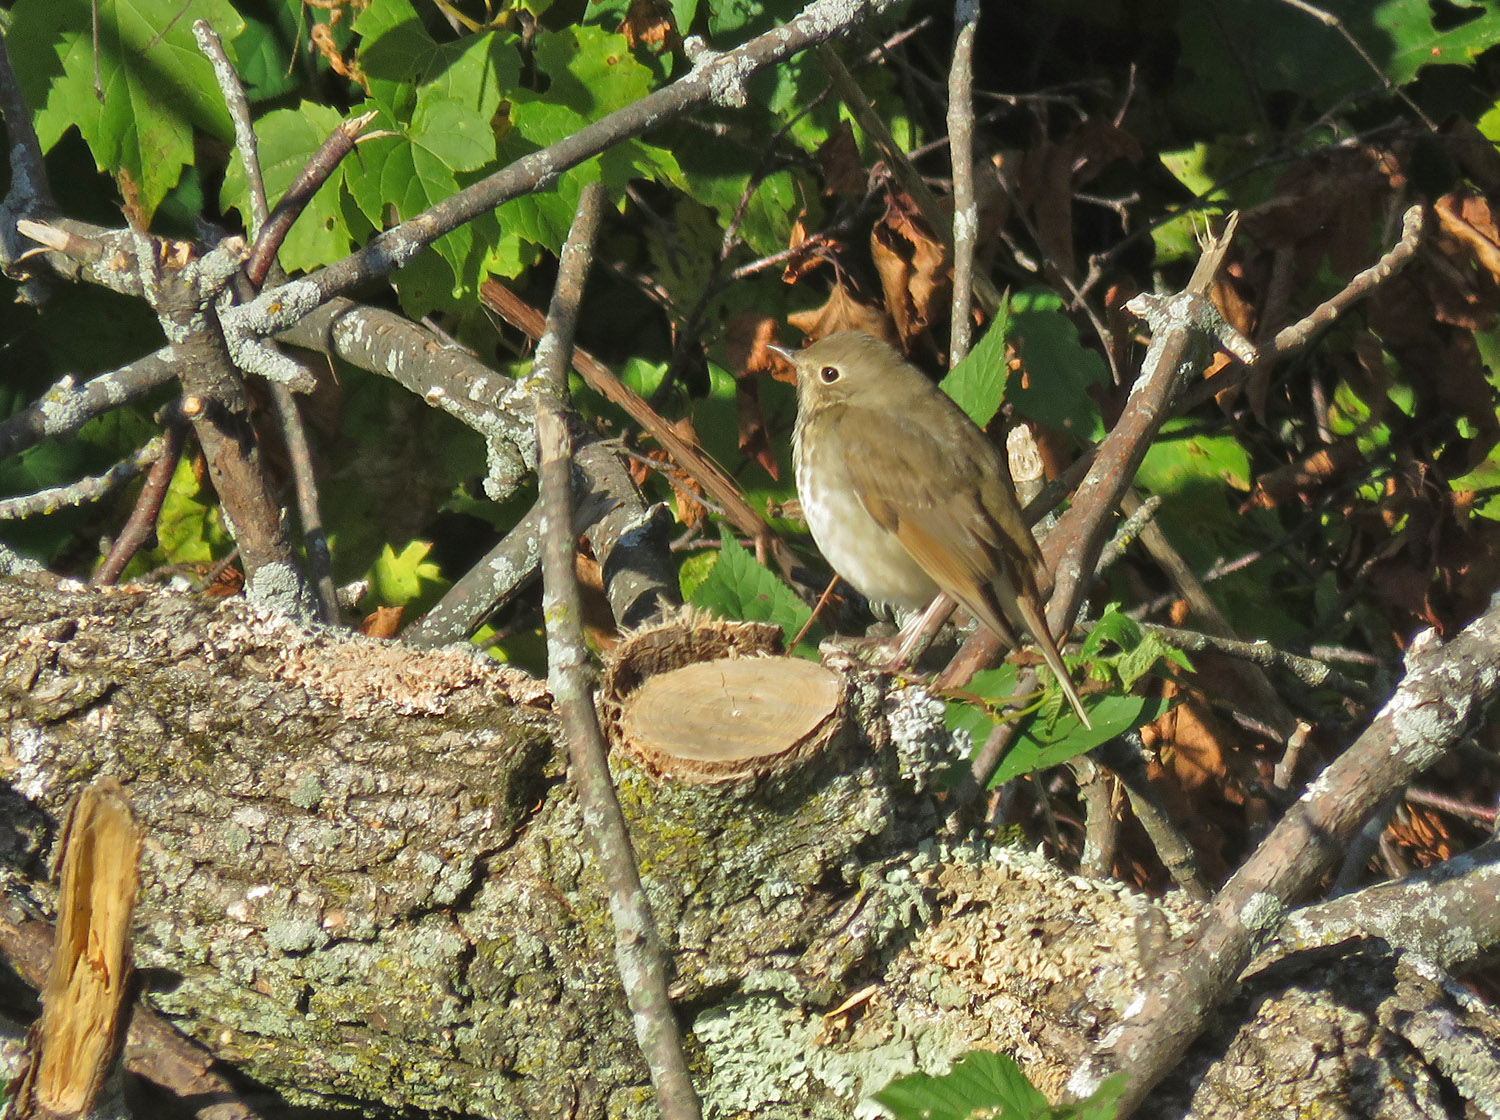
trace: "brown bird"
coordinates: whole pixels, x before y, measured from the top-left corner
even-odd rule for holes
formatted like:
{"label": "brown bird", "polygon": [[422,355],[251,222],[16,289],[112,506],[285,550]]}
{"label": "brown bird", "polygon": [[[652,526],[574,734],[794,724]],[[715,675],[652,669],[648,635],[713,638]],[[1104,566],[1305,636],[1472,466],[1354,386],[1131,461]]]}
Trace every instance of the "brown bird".
{"label": "brown bird", "polygon": [[889,345],[860,331],[834,333],[798,352],[776,349],[796,367],[798,404],[793,450],[797,490],[812,536],[828,562],[868,598],[908,610],[919,610],[944,591],[1010,646],[1018,647],[1016,623],[1030,634],[1084,726],[1091,726],[1044,618],[1042,589],[1052,583],[1039,550],[1024,522],[1000,451],[952,399]]}

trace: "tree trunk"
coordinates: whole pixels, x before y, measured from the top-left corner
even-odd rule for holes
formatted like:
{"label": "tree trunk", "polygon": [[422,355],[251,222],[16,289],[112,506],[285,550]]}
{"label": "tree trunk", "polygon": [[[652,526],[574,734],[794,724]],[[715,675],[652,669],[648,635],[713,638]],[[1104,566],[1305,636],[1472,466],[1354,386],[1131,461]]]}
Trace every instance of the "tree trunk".
{"label": "tree trunk", "polygon": [[[51,911],[43,864],[65,806],[82,785],[106,773],[120,780],[147,832],[134,953],[152,1004],[217,1055],[294,1105],[451,1111],[489,1117],[650,1117],[655,1108],[614,967],[610,919],[539,681],[460,648],[424,652],[261,614],[244,602],[82,587],[37,576],[0,581],[0,762],[6,772],[0,848],[9,887]],[[691,1034],[689,1059],[711,1116],[849,1116],[852,1102],[916,1067],[935,1071],[972,1046],[1009,1050],[1049,1094],[1134,1000],[1143,963],[1191,930],[1192,904],[1177,896],[1154,904],[1118,885],[1066,876],[1034,854],[933,839],[942,816],[930,784],[945,740],[940,709],[919,690],[842,672],[847,729],[744,777],[681,781],[616,750],[616,779],[657,921],[674,961],[674,1000]],[[1301,955],[1296,985],[1258,979],[1259,1020],[1242,1009],[1160,1098],[1205,1115],[1251,1115],[1273,1080],[1301,1100],[1342,1101],[1340,1115],[1374,1115],[1392,1093],[1426,1116],[1417,1086],[1454,1083],[1459,1076],[1406,1036],[1415,983],[1440,1006],[1442,984],[1388,967],[1356,969],[1361,999],[1338,1001],[1305,972],[1336,976],[1345,952],[1328,961]],[[1498,1053],[1493,1019],[1449,993],[1444,1030],[1428,1021],[1425,1037],[1451,1040],[1457,1022],[1482,1060]],[[690,619],[644,639],[733,651],[735,628]],[[1280,1013],[1269,989],[1339,1013]],[[1308,1062],[1308,1021],[1329,1024]],[[1247,1099],[1244,1069],[1268,1077]]]}

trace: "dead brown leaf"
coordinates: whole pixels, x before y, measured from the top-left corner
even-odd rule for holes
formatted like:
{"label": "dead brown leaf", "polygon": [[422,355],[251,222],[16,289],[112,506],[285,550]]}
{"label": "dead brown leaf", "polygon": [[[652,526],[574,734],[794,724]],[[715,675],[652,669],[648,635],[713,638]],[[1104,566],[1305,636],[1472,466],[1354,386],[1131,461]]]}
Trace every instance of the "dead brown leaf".
{"label": "dead brown leaf", "polygon": [[781,469],[775,460],[775,451],[771,451],[771,436],[765,426],[765,415],[760,409],[760,382],[753,376],[743,372],[735,377],[735,406],[739,430],[739,453],[759,464],[761,469],[773,478],[781,478]]}
{"label": "dead brown leaf", "polygon": [[809,342],[843,330],[860,330],[882,339],[893,345],[899,345],[899,339],[888,318],[875,309],[858,301],[845,285],[836,283],[827,301],[819,308],[787,315],[787,323],[803,333]]}
{"label": "dead brown leaf", "polygon": [[1132,133],[1109,120],[1099,117],[1089,117],[1077,123],[1070,132],[1067,145],[1073,152],[1071,180],[1074,185],[1081,185],[1092,181],[1110,165],[1121,159],[1135,166],[1140,164],[1144,155],[1141,143]]}
{"label": "dead brown leaf", "polygon": [[222,569],[204,590],[204,597],[210,599],[226,598],[242,593],[244,585],[244,574],[238,566],[231,564]]}
{"label": "dead brown leaf", "polygon": [[1500,231],[1496,227],[1494,216],[1488,201],[1470,191],[1460,191],[1441,196],[1433,205],[1443,231],[1468,248],[1477,262],[1487,271],[1492,279],[1500,277]]}
{"label": "dead brown leaf", "polygon": [[358,630],[366,636],[378,638],[394,638],[399,631],[404,608],[400,606],[391,607],[379,606],[363,619]]}
{"label": "dead brown leaf", "polygon": [[1241,513],[1256,508],[1271,509],[1297,499],[1311,502],[1315,495],[1345,475],[1350,470],[1362,468],[1365,459],[1354,435],[1317,448],[1295,462],[1262,474],[1256,481],[1250,496],[1241,507]]}
{"label": "dead brown leaf", "polygon": [[951,278],[947,250],[942,240],[930,230],[913,200],[902,192],[892,189],[888,192],[886,212],[873,228],[871,236],[872,258],[881,281],[886,307],[903,350],[935,320],[945,315]]}
{"label": "dead brown leaf", "polygon": [[788,247],[795,251],[785,264],[782,278],[784,283],[795,284],[823,264],[831,264],[837,270],[836,254],[839,246],[833,238],[823,233],[808,234],[803,221],[803,214],[793,221]]}
{"label": "dead brown leaf", "polygon": [[1482,134],[1474,123],[1462,116],[1455,115],[1441,128],[1444,146],[1463,171],[1465,177],[1475,183],[1479,189],[1488,193],[1500,191],[1500,154],[1492,140]]}
{"label": "dead brown leaf", "polygon": [[597,649],[608,650],[618,644],[619,634],[605,589],[601,566],[593,556],[581,550],[575,553],[575,575],[579,587],[582,621],[588,639]]}
{"label": "dead brown leaf", "polygon": [[1031,218],[1044,269],[1053,277],[1071,279],[1074,275],[1074,252],[1072,228],[1072,207],[1074,150],[1070,142],[1057,143],[1044,139],[1024,153],[1018,173],[1018,202]]}
{"label": "dead brown leaf", "polygon": [[850,122],[844,119],[832,132],[818,150],[817,155],[824,183],[824,194],[856,198],[863,197],[868,185],[868,176],[861,161]]}
{"label": "dead brown leaf", "polygon": [[[1219,881],[1231,870],[1239,841],[1245,832],[1243,807],[1247,799],[1230,758],[1231,750],[1226,731],[1200,701],[1190,698],[1176,705],[1152,724],[1141,729],[1142,737],[1154,759],[1146,771],[1172,818],[1196,850],[1204,874],[1210,882]],[[1168,695],[1178,690],[1169,687]]]}
{"label": "dead brown leaf", "polygon": [[999,244],[1000,234],[1011,216],[1013,188],[1010,166],[1018,160],[1014,154],[998,153],[989,158],[976,161],[974,168],[974,186],[978,217],[976,244],[979,263],[985,267],[992,263],[995,247]]}
{"label": "dead brown leaf", "polygon": [[683,44],[670,7],[655,0],[632,0],[620,29],[631,47],[644,46],[658,54],[678,50]]}
{"label": "dead brown leaf", "polygon": [[1294,282],[1299,286],[1314,282],[1326,256],[1336,275],[1349,276],[1370,264],[1368,230],[1379,227],[1393,194],[1404,187],[1406,179],[1398,159],[1391,151],[1368,146],[1343,150],[1300,165],[1279,183],[1276,198],[1243,214],[1240,231],[1249,240],[1268,249],[1291,248],[1296,250]]}
{"label": "dead brown leaf", "polygon": [[[691,475],[680,468],[666,451],[653,448],[644,455],[667,480],[677,498],[677,520],[686,527],[695,528],[706,523],[707,511],[702,499],[704,492],[702,485]],[[695,449],[702,451],[702,446],[689,416],[667,422],[677,436]],[[633,460],[630,465],[630,473],[638,485],[644,484],[649,467]]]}
{"label": "dead brown leaf", "polygon": [[1386,834],[1394,843],[1398,844],[1418,867],[1430,867],[1454,856],[1468,846],[1454,837],[1444,817],[1429,807],[1408,802],[1392,818]]}
{"label": "dead brown leaf", "polygon": [[735,370],[738,432],[738,446],[741,453],[758,463],[773,479],[779,479],[779,466],[772,448],[759,398],[759,376],[776,376],[785,362],[775,357],[766,347],[775,339],[776,322],[769,317],[755,312],[741,312],[730,321],[726,337],[726,350],[731,369]]}
{"label": "dead brown leaf", "polygon": [[1457,270],[1443,266],[1424,248],[1413,265],[1380,287],[1368,302],[1370,325],[1403,368],[1404,379],[1418,395],[1421,412],[1430,416],[1463,416],[1476,432],[1470,443],[1470,466],[1476,465],[1500,439],[1500,425],[1493,406],[1485,365],[1472,332],[1492,320],[1492,309],[1478,306],[1478,292],[1470,285],[1467,292],[1460,288]]}

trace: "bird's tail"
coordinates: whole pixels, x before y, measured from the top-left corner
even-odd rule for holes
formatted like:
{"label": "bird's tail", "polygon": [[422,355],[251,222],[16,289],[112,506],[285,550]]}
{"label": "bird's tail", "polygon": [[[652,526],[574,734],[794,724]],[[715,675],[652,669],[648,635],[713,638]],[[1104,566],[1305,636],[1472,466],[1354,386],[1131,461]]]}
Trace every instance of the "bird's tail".
{"label": "bird's tail", "polygon": [[1015,604],[1016,612],[1024,623],[1049,668],[1054,672],[1072,708],[1085,728],[1091,730],[1091,724],[1050,631],[1045,617],[1039,608],[1037,601],[1025,595],[1017,596]]}

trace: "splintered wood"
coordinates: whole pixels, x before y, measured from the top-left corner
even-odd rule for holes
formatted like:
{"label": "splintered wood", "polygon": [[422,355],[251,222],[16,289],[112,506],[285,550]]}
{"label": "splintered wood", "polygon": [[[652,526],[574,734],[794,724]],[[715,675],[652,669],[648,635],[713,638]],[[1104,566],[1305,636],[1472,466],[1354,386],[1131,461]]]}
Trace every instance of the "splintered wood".
{"label": "splintered wood", "polygon": [[59,889],[57,930],[51,965],[42,995],[43,1011],[31,1037],[31,1065],[19,1094],[16,1116],[79,1117],[88,1115],[116,1057],[123,1024],[119,1020],[131,968],[130,933],[137,888],[141,835],[121,786],[107,778],[83,791],[68,814],[59,842]]}

